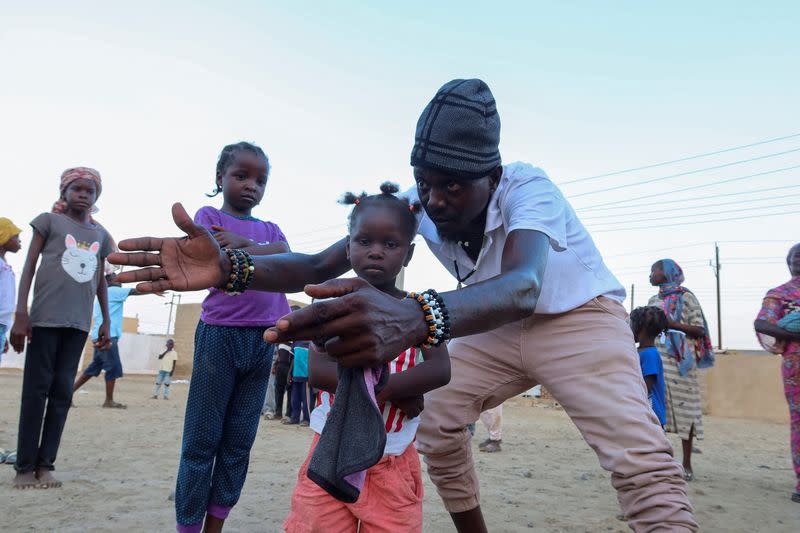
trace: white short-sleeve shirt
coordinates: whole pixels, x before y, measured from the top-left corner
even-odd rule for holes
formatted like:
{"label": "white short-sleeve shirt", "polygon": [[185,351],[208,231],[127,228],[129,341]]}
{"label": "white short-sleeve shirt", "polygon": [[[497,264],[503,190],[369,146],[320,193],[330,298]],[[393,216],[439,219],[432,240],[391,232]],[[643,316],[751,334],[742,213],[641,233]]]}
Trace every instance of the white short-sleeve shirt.
{"label": "white short-sleeve shirt", "polygon": [[[432,220],[422,211],[418,232],[426,241],[431,250],[449,272],[456,277],[456,263],[461,279],[476,270],[463,284],[469,285],[496,277],[501,273],[501,259],[507,236],[514,230],[536,230],[548,236],[551,244],[541,292],[535,311],[539,314],[557,314],[572,310],[599,296],[604,296],[622,302],[626,295],[625,289],[606,266],[595,244],[573,209],[556,185],[549,179],[544,171],[529,164],[518,162],[504,166],[501,180],[489,203],[484,242],[477,261],[473,262],[456,242],[441,239]],[[414,202],[419,198],[415,186],[405,194]]]}

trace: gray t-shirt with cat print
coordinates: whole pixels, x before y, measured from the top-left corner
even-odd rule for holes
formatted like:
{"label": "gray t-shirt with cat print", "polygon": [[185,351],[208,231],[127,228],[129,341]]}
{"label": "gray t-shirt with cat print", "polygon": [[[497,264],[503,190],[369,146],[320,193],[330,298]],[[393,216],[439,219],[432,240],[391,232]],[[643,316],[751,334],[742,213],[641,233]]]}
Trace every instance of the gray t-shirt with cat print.
{"label": "gray t-shirt with cat print", "polygon": [[104,271],[104,260],[111,250],[111,242],[108,234],[102,226],[96,223],[88,225],[82,224],[63,214],[43,213],[31,221],[31,226],[44,237],[45,241],[41,254],[41,261],[36,273],[30,319],[33,327],[67,327],[89,332],[91,323],[93,303],[100,278]]}

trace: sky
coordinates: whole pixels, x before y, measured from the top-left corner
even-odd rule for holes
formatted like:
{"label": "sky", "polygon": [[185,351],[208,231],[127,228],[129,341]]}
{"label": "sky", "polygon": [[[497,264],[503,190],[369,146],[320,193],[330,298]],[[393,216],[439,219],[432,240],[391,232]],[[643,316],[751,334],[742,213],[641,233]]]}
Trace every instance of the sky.
{"label": "sky", "polygon": [[[25,228],[23,243],[30,242],[29,221],[57,200],[59,174],[69,166],[93,166],[105,180],[96,216],[118,240],[138,235],[177,236],[168,207],[178,200],[191,212],[222,201],[204,196],[212,189],[216,159],[223,145],[245,139],[259,144],[269,154],[272,170],[265,199],[253,214],[278,223],[296,251],[313,252],[345,235],[347,210],[335,202],[345,190],[374,192],[386,178],[411,187],[410,151],[418,115],[439,87],[452,78],[481,77],[493,88],[502,122],[501,152],[505,162],[523,160],[542,167],[572,202],[614,272],[626,287],[634,286],[634,304],[642,305],[655,290],[646,283],[651,262],[669,256],[684,266],[687,286],[697,293],[718,343],[714,272],[709,263],[720,242],[723,346],[755,349],[752,323],[764,292],[789,278],[784,259],[789,246],[800,239],[800,107],[797,103],[800,7],[796,2],[670,2],[475,2],[331,3],[250,1],[109,3],[105,2],[44,2],[3,4],[0,26],[1,103],[0,166],[4,172],[0,213]],[[456,284],[421,243],[405,277],[407,288],[453,289]],[[126,315],[140,317],[142,332],[164,333],[167,325],[168,300],[147,296],[126,303]],[[24,251],[8,259],[18,274],[24,262]],[[203,293],[191,293],[183,301],[201,301]]]}

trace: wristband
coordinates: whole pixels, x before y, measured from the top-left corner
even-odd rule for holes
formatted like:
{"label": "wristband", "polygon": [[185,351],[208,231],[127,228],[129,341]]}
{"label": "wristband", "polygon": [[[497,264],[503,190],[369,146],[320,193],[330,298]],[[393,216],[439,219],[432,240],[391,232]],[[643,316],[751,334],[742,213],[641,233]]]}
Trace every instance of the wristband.
{"label": "wristband", "polygon": [[443,344],[450,339],[450,326],[449,313],[442,297],[433,289],[429,289],[421,293],[409,292],[408,297],[414,299],[420,306],[424,314],[425,320],[428,327],[427,339],[423,342],[422,347],[429,348]]}
{"label": "wristband", "polygon": [[250,254],[243,250],[239,249],[223,249],[231,262],[231,272],[228,281],[225,286],[224,291],[226,294],[234,296],[243,293],[250,285],[254,276],[255,266]]}

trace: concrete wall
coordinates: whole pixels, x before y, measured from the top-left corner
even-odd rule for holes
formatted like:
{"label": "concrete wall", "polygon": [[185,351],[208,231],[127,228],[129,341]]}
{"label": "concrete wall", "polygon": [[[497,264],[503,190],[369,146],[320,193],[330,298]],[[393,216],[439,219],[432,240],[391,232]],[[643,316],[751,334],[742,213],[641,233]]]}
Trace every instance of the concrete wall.
{"label": "concrete wall", "polygon": [[781,374],[782,357],[755,351],[730,352],[718,354],[715,367],[703,372],[704,398],[705,411],[710,415],[726,417],[762,420],[788,424],[789,418],[787,402],[785,398]]}
{"label": "concrete wall", "polygon": [[201,303],[192,303],[190,304],[181,304],[177,306],[176,310],[174,332],[173,338],[175,342],[175,349],[178,353],[178,359],[174,378],[185,379],[190,378],[192,369],[194,350],[194,339],[195,331],[199,321],[201,312]]}

